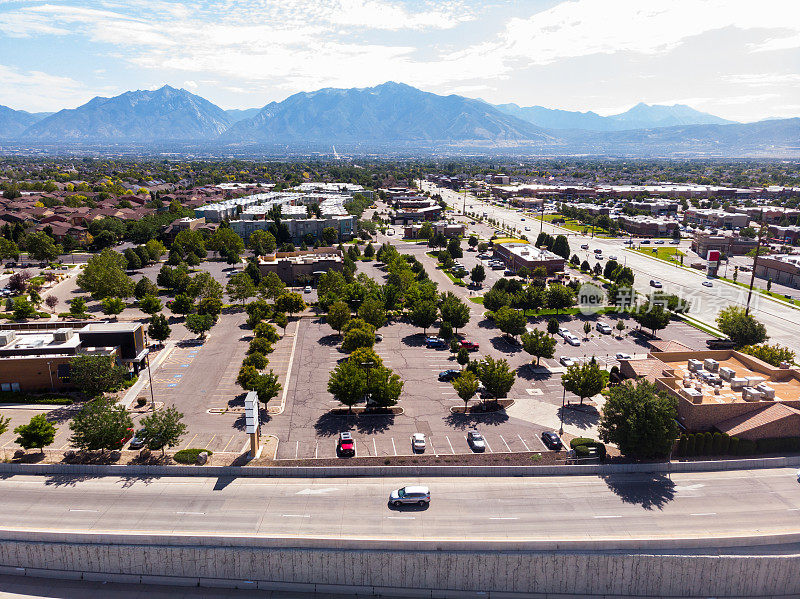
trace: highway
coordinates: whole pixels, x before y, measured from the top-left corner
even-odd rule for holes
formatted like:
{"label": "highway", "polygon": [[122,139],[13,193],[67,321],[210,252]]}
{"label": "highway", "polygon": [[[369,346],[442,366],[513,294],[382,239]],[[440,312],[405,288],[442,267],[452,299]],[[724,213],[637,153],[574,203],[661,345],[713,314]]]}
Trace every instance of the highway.
{"label": "highway", "polygon": [[[649,284],[651,279],[658,279],[663,285],[663,290],[684,297],[691,305],[690,316],[714,327],[717,314],[728,305],[746,306],[747,288],[715,280],[711,289],[701,285],[706,279],[704,271],[679,267],[625,248],[623,241],[627,238],[609,239],[592,238],[544,222],[543,231],[552,235],[563,234],[568,236],[572,253],[577,253],[582,261],[588,257],[590,264],[594,265],[593,251],[596,247],[602,249],[605,257],[601,264],[605,263],[609,255],[616,255],[620,262],[631,268],[635,275],[635,288],[642,293],[649,294],[654,290]],[[765,324],[771,342],[787,346],[800,353],[800,310],[781,302],[770,299],[754,291],[750,305],[752,315]],[[532,230],[526,233],[531,241],[535,241],[541,227],[539,220],[527,214],[485,203],[472,196],[467,196],[467,210],[479,213],[486,212],[513,228],[523,231],[526,225]],[[440,194],[447,203],[460,211],[463,205],[464,195],[451,190],[439,187],[423,182],[423,188]],[[582,243],[590,243],[590,252],[579,250]],[[685,259],[686,265],[698,259]]]}
{"label": "highway", "polygon": [[[0,481],[0,528],[57,532],[99,532],[347,539],[418,540],[526,541],[697,538],[800,533],[800,488],[793,468],[674,474],[670,477],[650,474],[494,478],[434,477],[412,480],[386,478],[288,479],[173,477],[158,478],[9,476]],[[426,484],[433,495],[430,507],[392,509],[387,504],[389,491],[407,484]]]}

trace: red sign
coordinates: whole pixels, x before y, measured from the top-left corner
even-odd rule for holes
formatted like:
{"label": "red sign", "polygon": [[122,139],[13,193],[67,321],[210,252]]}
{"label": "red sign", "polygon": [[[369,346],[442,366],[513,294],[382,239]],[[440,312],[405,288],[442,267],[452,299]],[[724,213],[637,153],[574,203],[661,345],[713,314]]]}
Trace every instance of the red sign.
{"label": "red sign", "polygon": [[707,261],[712,262],[719,262],[720,260],[721,254],[719,250],[708,250],[707,255]]}

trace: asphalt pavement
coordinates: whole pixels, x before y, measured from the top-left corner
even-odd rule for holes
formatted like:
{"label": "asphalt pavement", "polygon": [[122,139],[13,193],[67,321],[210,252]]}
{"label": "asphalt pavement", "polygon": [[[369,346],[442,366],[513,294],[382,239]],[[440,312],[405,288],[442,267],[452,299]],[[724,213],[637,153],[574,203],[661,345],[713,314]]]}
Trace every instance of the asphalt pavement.
{"label": "asphalt pavement", "polygon": [[[191,534],[269,537],[273,536],[343,539],[416,540],[473,540],[477,545],[494,540],[582,540],[704,538],[742,535],[750,537],[800,532],[800,487],[793,467],[762,470],[671,474],[625,474],[600,476],[375,478],[263,479],[259,478],[8,476],[0,481],[0,528],[11,529],[169,534]],[[428,485],[432,498],[429,507],[392,508],[387,504],[390,491],[409,484]]]}

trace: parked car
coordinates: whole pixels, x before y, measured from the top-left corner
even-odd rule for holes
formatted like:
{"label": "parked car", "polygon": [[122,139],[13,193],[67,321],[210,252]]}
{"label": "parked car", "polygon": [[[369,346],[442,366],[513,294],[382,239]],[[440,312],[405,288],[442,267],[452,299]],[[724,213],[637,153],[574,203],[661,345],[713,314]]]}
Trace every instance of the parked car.
{"label": "parked car", "polygon": [[303,291],[305,292],[303,293],[311,293],[312,289],[312,287],[310,286],[306,286]]}
{"label": "parked car", "polygon": [[559,361],[563,366],[568,367],[572,366],[577,363],[575,359],[566,356],[562,356]]}
{"label": "parked car", "polygon": [[492,269],[495,270],[505,269],[505,264],[501,262],[494,262],[489,264]]}
{"label": "parked car", "polygon": [[589,250],[589,244],[583,244],[579,247],[584,250]]}
{"label": "parked car", "polygon": [[651,240],[647,239],[643,240],[642,239],[640,243],[644,245],[649,245],[651,242]]}
{"label": "parked car", "polygon": [[565,337],[565,341],[569,344],[573,346],[580,346],[581,344],[580,340],[577,336],[570,334],[566,336]]}
{"label": "parked car", "polygon": [[411,439],[412,451],[416,453],[418,452],[421,453],[425,451],[426,447],[426,440],[424,434],[419,432],[412,434]]}
{"label": "parked car", "polygon": [[624,352],[617,352],[615,356],[617,360],[631,360],[632,358],[633,357],[629,354]]}
{"label": "parked car", "polygon": [[139,429],[131,439],[129,444],[129,448],[136,450],[143,448],[145,443],[143,438],[144,428]]}
{"label": "parked car", "polygon": [[355,456],[355,443],[350,432],[340,432],[337,444],[337,454],[341,457],[350,457]]}
{"label": "parked car", "polygon": [[529,231],[531,230],[529,226],[525,226],[524,229],[525,231]]}
{"label": "parked car", "polygon": [[478,259],[485,260],[489,260],[490,258],[491,257],[487,254],[478,254],[477,257]]}
{"label": "parked car", "polygon": [[447,342],[443,339],[439,337],[435,336],[431,336],[426,338],[426,344],[427,348],[438,348],[447,347]]}
{"label": "parked car", "polygon": [[672,238],[669,243],[672,244],[677,245],[680,243],[680,239]]}
{"label": "parked car", "polygon": [[626,245],[632,245],[635,243],[631,240],[629,239],[622,242]]}
{"label": "parked car", "polygon": [[570,332],[567,328],[563,327],[562,327],[558,329],[558,335],[562,337],[562,338],[569,334],[570,334]]}
{"label": "parked car", "polygon": [[507,269],[504,272],[504,276],[507,277],[516,276],[516,274],[513,270]]}
{"label": "parked car", "polygon": [[475,351],[479,350],[479,343],[473,341],[465,340],[461,340],[459,344],[461,348],[467,349],[469,351]]}
{"label": "parked car", "polygon": [[555,432],[549,431],[545,431],[541,433],[541,438],[546,447],[551,450],[559,450],[563,448],[563,443],[559,436]]}
{"label": "parked car", "polygon": [[389,498],[389,503],[394,506],[398,506],[412,504],[416,504],[422,506],[430,502],[430,492],[428,487],[422,486],[407,486],[391,492]]}
{"label": "parked car", "polygon": [[453,380],[458,377],[461,371],[456,369],[450,369],[442,371],[438,374],[438,380],[444,382],[449,382]]}
{"label": "parked car", "polygon": [[389,236],[393,236],[394,234],[394,230],[392,229],[388,229],[387,231],[387,235]]}
{"label": "parked car", "polygon": [[615,255],[609,255],[608,259],[610,260],[617,261],[618,259],[619,258]]}
{"label": "parked car", "polygon": [[467,433],[467,441],[469,445],[474,452],[483,452],[486,448],[486,444],[484,439],[480,433],[476,430],[472,430]]}
{"label": "parked car", "polygon": [[657,280],[650,280],[650,286],[656,288],[661,288],[663,287],[661,282]]}
{"label": "parked car", "polygon": [[706,287],[713,287],[713,285],[711,281],[706,280],[702,282],[702,285]]}
{"label": "parked car", "polygon": [[383,340],[383,335],[380,333],[375,332],[375,341],[378,342],[384,341]]}
{"label": "parked car", "polygon": [[662,245],[666,242],[662,239],[656,239],[654,242],[654,244],[658,245]]}
{"label": "parked car", "polygon": [[596,322],[596,330],[603,334],[611,334],[612,332],[612,327],[607,324],[602,322],[598,322],[597,324]]}

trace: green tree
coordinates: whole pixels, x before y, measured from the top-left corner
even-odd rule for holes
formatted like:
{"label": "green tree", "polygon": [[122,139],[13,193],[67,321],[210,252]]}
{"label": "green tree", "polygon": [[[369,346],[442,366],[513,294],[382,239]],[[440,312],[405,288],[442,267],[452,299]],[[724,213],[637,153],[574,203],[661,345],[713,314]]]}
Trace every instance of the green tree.
{"label": "green tree", "polygon": [[617,321],[616,326],[617,331],[618,330],[620,336],[625,328],[625,324],[624,321],[620,319],[620,320]]}
{"label": "green tree", "polygon": [[504,359],[496,360],[487,356],[477,363],[477,376],[484,386],[487,393],[491,395],[495,400],[505,397],[511,389],[514,383],[516,377],[514,371],[509,367],[508,362]]}
{"label": "green tree", "polygon": [[274,314],[272,319],[275,325],[281,327],[285,335],[286,328],[288,325],[288,319],[287,315],[283,312],[278,312]]}
{"label": "green tree", "polygon": [[151,318],[148,328],[148,334],[150,338],[162,343],[171,335],[171,327],[169,326],[167,318],[163,315],[159,314],[155,314]]}
{"label": "green tree", "polygon": [[55,244],[52,237],[42,231],[29,234],[25,240],[25,245],[30,257],[35,260],[52,262],[57,259],[59,255],[63,252],[62,246]]}
{"label": "green tree", "polygon": [[82,297],[76,297],[69,301],[70,306],[69,311],[70,315],[79,317],[85,315],[86,311],[86,300]]}
{"label": "green tree", "polygon": [[726,335],[739,347],[750,345],[756,345],[765,342],[768,338],[766,331],[766,327],[752,316],[746,313],[744,309],[736,306],[729,306],[720,311],[716,320],[719,330]]}
{"label": "green tree", "polygon": [[364,301],[358,310],[358,317],[370,324],[376,329],[383,327],[387,322],[387,316],[383,304],[380,300],[370,298]]}
{"label": "green tree", "polygon": [[783,347],[777,344],[773,345],[763,344],[761,345],[750,345],[742,347],[739,351],[753,356],[767,363],[777,367],[783,362],[794,363],[795,353],[787,347]]}
{"label": "green tree", "polygon": [[452,292],[447,292],[442,298],[440,310],[443,321],[450,324],[456,332],[468,324],[471,314],[468,306]]}
{"label": "green tree", "polygon": [[51,445],[54,441],[56,430],[53,424],[48,421],[45,414],[39,414],[32,417],[27,425],[21,425],[16,427],[13,432],[20,436],[14,441],[24,449],[39,448],[43,455],[45,446]]}
{"label": "green tree", "polygon": [[278,381],[278,377],[271,369],[269,373],[257,375],[252,382],[252,389],[258,394],[258,400],[266,406],[268,402],[279,394],[282,388],[281,384]]}
{"label": "green tree", "polygon": [[552,252],[560,256],[566,260],[570,255],[570,249],[569,244],[567,238],[563,235],[558,235],[553,243]]}
{"label": "green tree", "polygon": [[254,390],[254,383],[259,374],[258,369],[253,365],[248,363],[248,364],[243,363],[237,375],[236,383],[245,390]]}
{"label": "green tree", "polygon": [[505,291],[496,287],[492,287],[483,297],[483,305],[488,310],[494,312],[505,306],[509,306],[511,303],[512,297]]}
{"label": "green tree", "polygon": [[326,320],[329,325],[340,334],[342,329],[351,318],[351,314],[349,306],[344,301],[336,301],[330,305],[327,313]]}
{"label": "green tree", "polygon": [[557,314],[562,310],[573,306],[575,302],[575,297],[574,293],[571,289],[560,284],[553,284],[548,287],[545,298],[546,306],[551,309],[555,309]]}
{"label": "green tree", "polygon": [[0,414],[0,435],[4,434],[7,430],[8,430],[11,419],[9,417],[5,417]]}
{"label": "green tree", "polygon": [[207,252],[204,236],[198,230],[186,229],[179,232],[174,239],[171,249],[185,260],[191,255],[195,256],[199,260],[205,260]]}
{"label": "green tree", "polygon": [[141,311],[151,315],[155,314],[161,311],[163,307],[163,305],[160,299],[151,295],[143,297],[139,302],[139,307]]}
{"label": "green tree", "polygon": [[223,295],[223,289],[221,284],[213,278],[209,272],[205,271],[201,271],[192,278],[187,287],[186,292],[190,296],[199,300],[207,298],[214,298],[221,299]]}
{"label": "green tree", "polygon": [[121,254],[106,249],[90,258],[83,271],[77,278],[77,284],[84,290],[90,293],[94,299],[102,299],[108,297],[128,298],[133,294],[134,286],[132,279],[125,274],[126,260]]}
{"label": "green tree", "polygon": [[187,426],[182,421],[184,415],[173,406],[171,406],[163,410],[157,411],[141,419],[142,430],[141,437],[146,447],[154,451],[161,450],[163,456],[167,447],[171,448],[176,446],[180,443],[180,439],[186,434]]}
{"label": "green tree", "polygon": [[480,285],[484,281],[486,277],[485,269],[482,264],[478,264],[471,270],[470,274],[470,278],[475,285]]}
{"label": "green tree", "polygon": [[547,330],[550,335],[553,336],[557,333],[560,327],[559,321],[555,318],[549,318],[547,326]]}
{"label": "green tree", "polygon": [[5,259],[9,258],[15,260],[19,260],[19,249],[16,243],[4,237],[0,237],[0,259]]}
{"label": "green tree", "polygon": [[202,315],[209,315],[213,317],[215,321],[218,318],[222,311],[223,305],[220,299],[213,297],[205,297],[198,303],[196,313]]}
{"label": "green tree", "polygon": [[37,314],[36,306],[24,297],[17,297],[13,303],[13,318],[16,320],[22,320],[35,317]]}
{"label": "green tree", "polygon": [[578,363],[568,367],[566,373],[562,375],[562,386],[568,391],[576,395],[580,398],[580,403],[583,404],[584,399],[600,393],[605,386],[606,380],[605,376],[597,364],[593,361],[585,363]]}
{"label": "green tree", "polygon": [[[458,348],[457,352],[456,361],[462,368],[468,364],[470,360],[468,350],[465,348]],[[454,339],[456,346],[458,346],[458,342]]]}
{"label": "green tree", "polygon": [[256,230],[248,237],[248,246],[256,256],[261,256],[274,253],[277,246],[275,238],[269,231]]}
{"label": "green tree", "polygon": [[301,295],[297,293],[285,293],[278,297],[275,303],[275,311],[287,313],[290,317],[297,313],[302,312],[307,306]]}
{"label": "green tree", "polygon": [[451,257],[455,259],[463,258],[463,251],[461,247],[461,241],[458,237],[453,237],[448,241],[447,246],[447,250]]}
{"label": "green tree", "polygon": [[404,385],[399,376],[390,369],[383,366],[372,369],[367,378],[367,392],[371,402],[380,407],[389,407],[395,405],[399,399]]}
{"label": "green tree", "polygon": [[285,285],[278,275],[275,272],[269,271],[262,279],[260,286],[262,296],[268,299],[275,299],[279,297],[284,293]]}
{"label": "green tree", "polygon": [[651,304],[648,302],[640,307],[630,315],[642,327],[652,330],[655,336],[656,331],[666,328],[670,321],[671,316],[669,312],[663,308],[661,304]]}
{"label": "green tree", "polygon": [[668,455],[678,434],[676,404],[675,400],[664,393],[658,391],[655,385],[645,380],[641,380],[635,383],[628,381],[610,388],[598,428],[600,438],[603,442],[616,444],[623,455],[637,459],[652,459],[663,458]]}
{"label": "green tree", "polygon": [[549,359],[553,358],[556,344],[555,338],[538,329],[534,329],[529,333],[522,334],[521,339],[524,351],[532,356],[536,357],[536,367],[540,362],[540,358],[544,357]]}
{"label": "green tree", "polygon": [[337,230],[333,227],[325,227],[322,231],[322,241],[328,246],[332,246],[336,242],[338,238],[338,234]]}
{"label": "green tree", "polygon": [[140,279],[136,284],[133,291],[133,294],[136,299],[140,300],[147,296],[152,296],[157,297],[159,292],[157,286],[146,276]]}
{"label": "green tree", "polygon": [[204,339],[208,331],[212,328],[215,323],[215,319],[212,315],[206,314],[190,314],[186,316],[185,326],[188,330],[198,335],[200,339]]}
{"label": "green tree", "polygon": [[124,301],[116,297],[106,297],[101,300],[102,309],[104,314],[116,317],[119,314],[125,309],[126,305]]}
{"label": "green tree", "polygon": [[360,348],[373,348],[375,341],[375,332],[373,327],[366,322],[363,326],[358,326],[350,328],[345,332],[342,344],[342,350],[349,353]]}
{"label": "green tree", "polygon": [[127,375],[127,371],[124,367],[115,365],[109,356],[95,355],[79,355],[70,360],[70,381],[77,388],[90,397],[118,389]]}
{"label": "green tree", "polygon": [[242,366],[251,366],[259,370],[263,370],[267,366],[269,361],[263,353],[257,352],[253,352],[248,354],[247,354],[242,363]]}
{"label": "green tree", "polygon": [[117,404],[113,398],[101,397],[88,402],[75,416],[69,424],[72,434],[70,438],[70,444],[83,450],[95,450],[120,449],[124,438],[128,436],[128,432],[133,426],[132,420],[123,406]]}
{"label": "green tree", "polygon": [[232,275],[226,286],[226,290],[229,296],[232,300],[241,302],[243,304],[248,300],[256,296],[256,288],[254,282],[248,274],[243,272]]}
{"label": "green tree", "polygon": [[477,236],[473,234],[471,234],[468,239],[468,243],[469,247],[474,248],[478,245],[479,241]]}
{"label": "green tree", "polygon": [[427,330],[436,320],[438,316],[438,310],[436,304],[431,301],[422,301],[414,305],[410,314],[411,323],[415,326],[423,329],[423,334],[427,334]]}
{"label": "green tree", "polygon": [[452,385],[459,396],[465,403],[464,409],[466,414],[469,400],[477,393],[479,386],[479,380],[473,372],[468,370],[466,371],[462,371],[458,377],[453,380]]}
{"label": "green tree", "polygon": [[494,313],[494,317],[495,323],[502,332],[512,337],[523,334],[526,331],[527,319],[522,313],[507,306],[503,306]]}
{"label": "green tree", "polygon": [[352,411],[352,406],[362,400],[365,396],[367,389],[367,382],[364,369],[361,365],[349,359],[339,364],[331,373],[327,385],[328,392],[332,394],[336,400],[345,405]]}
{"label": "green tree", "polygon": [[271,323],[261,322],[254,327],[254,332],[255,338],[263,338],[272,344],[277,342],[280,338],[275,327]]}
{"label": "green tree", "polygon": [[222,257],[230,264],[235,264],[239,262],[241,253],[244,251],[244,243],[238,234],[228,227],[219,227],[210,237],[207,244],[208,249],[218,253]]}
{"label": "green tree", "polygon": [[188,314],[194,310],[194,305],[191,298],[185,294],[178,294],[173,301],[169,309],[175,314],[179,314],[183,315]]}

